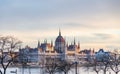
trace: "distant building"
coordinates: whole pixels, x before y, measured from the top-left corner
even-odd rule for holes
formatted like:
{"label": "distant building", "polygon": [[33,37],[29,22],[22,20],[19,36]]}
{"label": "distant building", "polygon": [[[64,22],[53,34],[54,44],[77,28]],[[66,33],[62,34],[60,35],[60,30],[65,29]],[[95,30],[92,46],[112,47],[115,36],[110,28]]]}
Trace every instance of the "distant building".
{"label": "distant building", "polygon": [[108,61],[109,59],[109,55],[110,57],[109,52],[105,52],[103,51],[105,50],[101,49],[97,52],[95,52],[95,55],[96,61],[102,62],[100,61]]}
{"label": "distant building", "polygon": [[[59,29],[59,34],[56,39],[54,43],[54,44],[53,46],[53,41],[50,42],[52,43],[48,43],[46,39],[43,43],[39,43],[41,42],[39,40],[38,43],[37,48],[31,48],[27,46],[28,47],[19,50],[20,55],[21,53],[20,60],[29,61],[27,62],[32,62],[36,63],[36,62],[40,64],[41,63],[45,63],[44,59],[45,61],[45,58],[49,57],[48,58],[50,57],[53,58],[57,58],[63,60],[67,59],[66,60],[78,61],[81,56],[81,54],[86,56],[82,57],[84,58],[88,57],[85,55],[93,55],[92,50],[88,51],[89,53],[82,51],[80,51],[80,45],[79,41],[77,44],[74,37],[74,42],[70,44],[66,43],[66,40],[62,37],[61,32]],[[24,58],[21,56],[25,56]]]}
{"label": "distant building", "polygon": [[61,36],[61,32],[59,30],[59,36],[56,38],[55,43],[54,50],[58,53],[65,53],[66,43],[65,44],[65,39]]}
{"label": "distant building", "polygon": [[25,48],[21,49],[19,49],[19,56],[20,54],[19,58],[19,62],[22,63],[29,63],[34,62],[35,63],[36,62],[37,64],[38,60],[38,49],[36,48],[31,48],[27,46]]}
{"label": "distant building", "polygon": [[87,49],[83,49],[85,50],[82,50],[78,53],[82,55],[81,56],[85,57],[83,59],[86,61],[91,61],[92,59],[93,57],[94,59],[94,48],[93,50],[89,49],[90,50]]}
{"label": "distant building", "polygon": [[63,37],[62,38],[61,32],[59,29],[59,34],[56,39],[55,42],[55,46],[53,46],[53,42],[51,40],[51,43],[47,43],[46,39],[43,44],[42,42],[41,45],[39,41],[38,42],[38,50],[42,53],[48,54],[52,53],[50,54],[55,54],[56,56],[60,56],[58,57],[56,58],[65,59],[72,59],[69,57],[67,57],[67,55],[71,56],[73,58],[74,57],[78,54],[79,54],[80,49],[80,45],[79,42],[77,46],[74,38],[74,43],[73,43],[70,45],[68,45]]}

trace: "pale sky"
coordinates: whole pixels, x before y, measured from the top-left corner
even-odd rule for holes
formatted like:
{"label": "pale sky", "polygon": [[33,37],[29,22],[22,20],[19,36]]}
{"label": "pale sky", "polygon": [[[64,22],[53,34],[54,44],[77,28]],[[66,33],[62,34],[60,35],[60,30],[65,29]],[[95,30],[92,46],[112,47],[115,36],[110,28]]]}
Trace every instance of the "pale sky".
{"label": "pale sky", "polygon": [[0,0],[0,35],[11,35],[17,38],[22,41],[23,41],[23,46],[28,45],[32,47],[36,47],[37,45],[37,41],[40,40],[40,42],[44,42],[44,39],[47,39],[49,43],[51,40],[55,41],[55,40],[58,35],[59,28],[61,29],[62,35],[70,45],[72,41],[73,42],[75,36],[77,42],[79,41],[81,44],[81,49],[83,49],[88,48],[86,49],[92,48],[99,49],[97,48],[112,49],[116,49],[120,48],[120,0]]}

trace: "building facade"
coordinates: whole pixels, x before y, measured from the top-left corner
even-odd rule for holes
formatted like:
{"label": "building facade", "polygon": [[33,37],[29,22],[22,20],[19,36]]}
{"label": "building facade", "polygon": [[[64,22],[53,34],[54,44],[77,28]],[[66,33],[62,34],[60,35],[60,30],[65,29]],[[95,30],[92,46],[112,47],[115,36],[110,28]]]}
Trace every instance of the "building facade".
{"label": "building facade", "polygon": [[[53,58],[57,58],[63,60],[65,60],[78,61],[81,56],[80,49],[80,45],[79,41],[77,44],[74,38],[74,42],[69,45],[70,44],[66,43],[65,37],[64,39],[62,35],[61,36],[61,32],[59,29],[59,34],[56,38],[53,46],[53,41],[50,42],[52,43],[48,43],[46,39],[43,43],[39,43],[41,42],[39,40],[38,43],[37,48],[32,48],[26,47],[26,48],[19,51],[19,53],[23,52],[26,53],[28,61],[31,62],[35,62],[36,64],[36,62],[40,64],[43,63],[45,63],[45,58],[49,58],[49,57]],[[84,57],[86,57],[85,55]]]}

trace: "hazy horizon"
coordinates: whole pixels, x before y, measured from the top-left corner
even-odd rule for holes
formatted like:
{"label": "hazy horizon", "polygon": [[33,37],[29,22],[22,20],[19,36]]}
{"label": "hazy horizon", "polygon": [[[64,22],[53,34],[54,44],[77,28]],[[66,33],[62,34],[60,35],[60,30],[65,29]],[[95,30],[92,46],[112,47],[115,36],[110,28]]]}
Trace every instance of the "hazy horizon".
{"label": "hazy horizon", "polygon": [[118,0],[44,0],[46,1],[38,0],[1,0],[0,3],[0,35],[11,35],[17,38],[22,41],[23,41],[23,47],[27,45],[31,46],[32,47],[36,47],[37,45],[38,39],[40,42],[44,42],[44,39],[47,39],[50,43],[52,39],[54,42],[57,36],[58,36],[59,28],[61,29],[62,36],[66,39],[66,43],[67,41],[70,45],[72,41],[73,42],[75,36],[75,38],[77,43],[80,42],[81,48],[82,49],[87,48],[92,48],[99,49],[97,48],[112,49],[119,49],[120,47],[119,45],[120,43],[120,1]]}

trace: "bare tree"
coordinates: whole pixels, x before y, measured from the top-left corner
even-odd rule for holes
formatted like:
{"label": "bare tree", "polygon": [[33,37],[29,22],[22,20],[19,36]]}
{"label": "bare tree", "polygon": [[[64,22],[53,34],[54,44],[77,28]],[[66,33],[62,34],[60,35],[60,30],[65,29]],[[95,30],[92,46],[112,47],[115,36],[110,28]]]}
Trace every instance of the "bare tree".
{"label": "bare tree", "polygon": [[89,61],[88,61],[81,66],[84,66],[82,67],[86,69],[84,70],[88,72],[88,74],[89,74],[89,70],[91,66],[91,62]]}
{"label": "bare tree", "polygon": [[60,71],[64,72],[64,74],[68,74],[68,72],[71,68],[73,64],[72,64],[69,62],[65,60],[61,60],[63,61],[59,61],[59,63],[57,65],[58,69],[57,67],[57,70]]}
{"label": "bare tree", "polygon": [[104,74],[106,74],[106,73],[108,70],[110,66],[110,56],[109,55],[107,56],[108,55],[103,55],[102,59],[101,57],[100,65],[102,65],[101,68],[102,69]]}
{"label": "bare tree", "polygon": [[88,65],[92,67],[93,72],[94,71],[98,74],[99,74],[99,70],[100,72],[102,65],[101,67],[101,62],[99,62],[95,59],[92,60],[94,61],[90,62],[88,61],[89,64]]}
{"label": "bare tree", "polygon": [[65,60],[55,59],[57,58],[52,58],[48,57],[50,58],[46,58],[45,68],[46,72],[48,72],[50,74],[54,74],[56,72],[64,72],[64,74],[67,74],[68,72],[71,68],[72,65],[74,65],[69,62]]}
{"label": "bare tree", "polygon": [[103,74],[107,74],[105,73],[109,70],[110,66],[110,55],[107,51],[107,53],[104,53],[96,56],[92,58],[89,59],[91,60],[87,60],[88,64],[87,66],[91,66],[93,70],[94,71],[98,74],[100,73],[98,72],[102,70],[103,72]]}
{"label": "bare tree", "polygon": [[10,64],[14,61],[14,57],[15,58],[18,56],[14,54],[14,51],[20,47],[21,41],[20,41],[17,39],[11,36],[0,36],[0,62],[2,69],[3,67],[3,72],[1,69],[0,72],[2,74],[6,74],[6,70]]}
{"label": "bare tree", "polygon": [[115,73],[116,74],[118,74],[120,71],[120,54],[118,52],[114,52],[111,56],[110,67]]}
{"label": "bare tree", "polygon": [[53,58],[46,58],[46,62],[47,61],[45,65],[45,68],[46,72],[50,73],[48,74],[52,74],[56,71],[57,67],[57,64],[55,63],[55,59]]}
{"label": "bare tree", "polygon": [[101,69],[101,64],[98,62],[96,60],[93,66],[93,70],[98,74],[99,74],[99,72]]}

